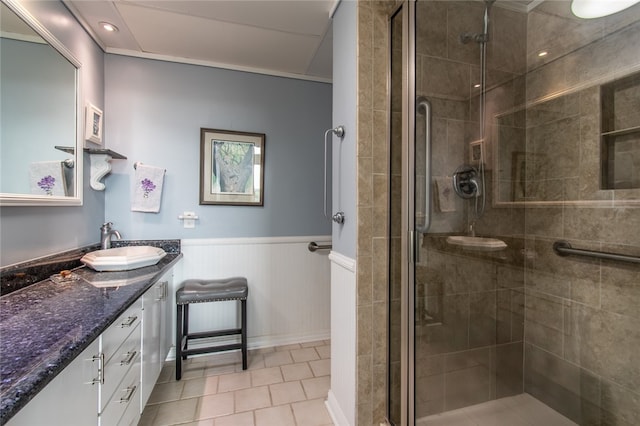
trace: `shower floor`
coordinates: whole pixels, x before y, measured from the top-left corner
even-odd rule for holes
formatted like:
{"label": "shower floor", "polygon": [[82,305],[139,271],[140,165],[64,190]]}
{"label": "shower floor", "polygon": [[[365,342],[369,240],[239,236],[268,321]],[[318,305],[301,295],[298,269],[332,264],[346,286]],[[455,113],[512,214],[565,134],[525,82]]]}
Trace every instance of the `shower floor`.
{"label": "shower floor", "polygon": [[415,424],[419,426],[537,426],[541,425],[550,426],[574,426],[578,425],[528,394],[524,393],[516,396],[499,399],[476,405],[418,419]]}

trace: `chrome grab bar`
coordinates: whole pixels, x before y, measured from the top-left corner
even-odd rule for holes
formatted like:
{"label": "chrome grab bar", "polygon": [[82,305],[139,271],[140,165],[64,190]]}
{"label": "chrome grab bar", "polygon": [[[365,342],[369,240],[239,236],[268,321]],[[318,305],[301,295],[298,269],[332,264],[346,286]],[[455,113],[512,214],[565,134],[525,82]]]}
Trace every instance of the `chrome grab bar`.
{"label": "chrome grab bar", "polygon": [[[332,218],[327,210],[328,202],[327,180],[328,174],[327,166],[328,164],[328,152],[327,148],[328,144],[327,137],[330,132],[334,133],[338,137],[343,139],[345,132],[344,126],[341,125],[337,127],[332,129],[328,129],[325,133],[324,138],[324,203],[323,210],[325,218],[331,222]],[[342,223],[337,221],[334,219],[338,223]],[[341,220],[344,222],[344,219]]]}
{"label": "chrome grab bar", "polygon": [[424,212],[424,224],[421,226],[416,226],[417,232],[426,233],[429,229],[431,221],[431,158],[431,104],[425,97],[419,97],[417,100],[417,109],[418,113],[423,107],[425,115],[425,189]]}
{"label": "chrome grab bar", "polygon": [[310,242],[308,246],[308,250],[311,252],[314,252],[318,250],[331,250],[332,248],[332,244],[320,245],[319,245],[315,242]]}
{"label": "chrome grab bar", "polygon": [[571,244],[569,242],[560,240],[553,243],[553,249],[557,255],[562,256],[575,255],[596,258],[610,260],[633,263],[640,263],[640,257],[606,252],[572,248]]}

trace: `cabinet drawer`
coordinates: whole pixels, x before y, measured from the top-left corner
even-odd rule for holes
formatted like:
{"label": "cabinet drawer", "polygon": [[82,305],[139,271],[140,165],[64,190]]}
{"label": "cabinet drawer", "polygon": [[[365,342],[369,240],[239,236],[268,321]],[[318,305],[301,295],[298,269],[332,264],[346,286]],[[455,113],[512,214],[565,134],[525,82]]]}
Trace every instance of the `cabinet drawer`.
{"label": "cabinet drawer", "polygon": [[101,351],[104,355],[105,362],[109,362],[110,358],[114,355],[117,349],[122,345],[125,340],[131,333],[141,322],[142,313],[141,310],[141,301],[136,301],[133,305],[122,314],[101,336],[102,342]]}
{"label": "cabinet drawer", "polygon": [[140,404],[138,392],[137,390],[134,398],[138,399],[138,401],[133,401],[129,403],[122,417],[118,423],[118,426],[137,426],[139,422],[141,415],[142,410]]}
{"label": "cabinet drawer", "polygon": [[121,346],[117,349],[112,357],[105,363],[104,372],[104,382],[101,389],[101,410],[108,400],[112,398],[113,393],[116,392],[116,388],[123,378],[133,366],[141,364],[141,327],[139,324],[132,332]]}
{"label": "cabinet drawer", "polygon": [[107,403],[103,411],[99,416],[99,426],[116,426],[121,424],[121,420],[127,411],[129,418],[132,410],[139,414],[140,412],[140,399],[139,395],[140,387],[140,364],[139,360],[133,365],[124,378],[117,387],[113,395]]}

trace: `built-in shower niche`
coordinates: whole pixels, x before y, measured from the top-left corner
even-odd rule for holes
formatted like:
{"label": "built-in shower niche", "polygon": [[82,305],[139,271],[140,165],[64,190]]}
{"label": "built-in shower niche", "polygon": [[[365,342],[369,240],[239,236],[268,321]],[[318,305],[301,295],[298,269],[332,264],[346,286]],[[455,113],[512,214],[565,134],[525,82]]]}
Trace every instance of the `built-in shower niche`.
{"label": "built-in shower niche", "polygon": [[[496,114],[494,118],[496,150],[495,159],[496,179],[494,183],[495,205],[519,203],[534,203],[549,204],[567,202],[589,203],[622,199],[628,201],[636,199],[640,188],[640,73],[635,73],[603,84],[580,88],[542,99],[531,104]],[[623,195],[614,190],[631,190]]]}
{"label": "built-in shower niche", "polygon": [[640,188],[640,72],[601,86],[602,130],[601,145],[602,189],[625,189]]}

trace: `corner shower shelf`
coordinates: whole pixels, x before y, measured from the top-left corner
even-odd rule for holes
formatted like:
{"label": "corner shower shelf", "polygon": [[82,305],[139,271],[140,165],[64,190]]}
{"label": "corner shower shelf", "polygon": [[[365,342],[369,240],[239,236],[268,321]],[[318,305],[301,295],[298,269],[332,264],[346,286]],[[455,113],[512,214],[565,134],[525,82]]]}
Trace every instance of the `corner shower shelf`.
{"label": "corner shower shelf", "polygon": [[110,161],[113,159],[127,159],[127,157],[108,149],[101,149],[85,148],[84,151],[89,153],[90,157],[90,185],[94,190],[101,191],[105,190],[105,184],[99,181],[104,177],[111,172],[111,166]]}
{"label": "corner shower shelf", "polygon": [[640,89],[640,73],[636,73],[602,85],[600,94],[601,106],[601,189],[627,189],[640,188],[640,179],[634,171],[633,162],[627,161],[640,153],[640,122],[633,99],[637,99]]}

